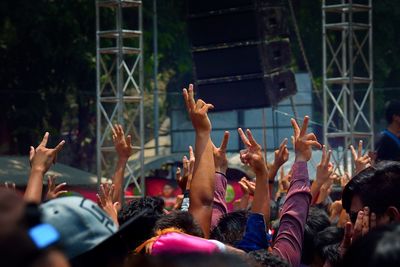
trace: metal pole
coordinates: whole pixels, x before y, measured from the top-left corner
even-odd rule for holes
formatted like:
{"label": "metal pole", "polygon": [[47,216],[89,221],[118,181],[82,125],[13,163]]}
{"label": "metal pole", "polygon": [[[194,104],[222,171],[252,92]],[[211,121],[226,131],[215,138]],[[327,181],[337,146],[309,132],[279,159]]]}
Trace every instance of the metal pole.
{"label": "metal pole", "polygon": [[155,151],[155,156],[159,155],[159,114],[158,91],[158,82],[157,78],[158,72],[158,36],[157,13],[157,0],[153,0],[153,45],[154,53],[153,51],[154,65],[154,100],[154,129]]}
{"label": "metal pole", "polygon": [[374,146],[375,140],[374,135],[375,137],[374,118],[374,86],[373,77],[374,79],[373,70],[373,19],[372,4],[372,0],[369,0],[369,53],[369,68],[370,72],[369,75],[370,79],[370,83],[369,85],[371,90],[370,93],[370,110],[369,108],[370,114],[370,131],[372,135],[371,136],[371,143],[370,145],[371,151],[375,151],[375,147]]}
{"label": "metal pole", "polygon": [[101,143],[100,145],[101,139],[101,113],[100,108],[101,102],[100,97],[101,99],[100,84],[100,54],[99,50],[100,44],[100,40],[99,33],[100,29],[99,16],[99,8],[97,0],[96,2],[96,116],[96,158],[97,182],[98,186],[100,186],[102,173],[101,172]]}
{"label": "metal pole", "polygon": [[140,152],[141,150],[140,157],[140,181],[141,195],[144,196],[145,194],[145,184],[144,161],[144,144],[145,140],[144,139],[145,135],[144,128],[144,73],[143,50],[143,18],[142,20],[143,14],[143,7],[144,6],[140,5],[139,10],[139,29],[141,33],[139,40],[139,48],[141,52],[139,62],[139,82],[141,98],[140,103]]}
{"label": "metal pole", "polygon": [[328,127],[327,123],[328,117],[328,105],[326,87],[326,53],[326,35],[325,20],[326,22],[325,13],[325,0],[323,0],[322,5],[322,50],[323,54],[322,58],[323,64],[322,62],[323,70],[323,76],[322,74],[323,82],[322,84],[323,96],[323,141],[326,146],[328,146]]}

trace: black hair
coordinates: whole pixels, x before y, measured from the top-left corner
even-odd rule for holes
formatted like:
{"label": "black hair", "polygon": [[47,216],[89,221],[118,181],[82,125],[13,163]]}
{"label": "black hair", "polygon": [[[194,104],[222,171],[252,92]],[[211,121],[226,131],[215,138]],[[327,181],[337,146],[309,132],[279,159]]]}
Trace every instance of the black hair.
{"label": "black hair", "polygon": [[[153,236],[153,229],[158,219],[164,216],[164,202],[161,198],[157,197],[145,197],[134,200],[122,207],[118,214],[118,220],[121,227],[132,218],[139,216],[137,219],[137,223],[128,226],[127,228],[133,228],[131,230],[127,229],[124,232],[124,240],[130,240],[128,245],[131,250],[133,250],[142,243],[147,240]],[[137,224],[140,224],[140,228],[137,228]]]}
{"label": "black hair", "polygon": [[343,238],[344,234],[344,228],[339,228],[335,226],[330,226],[323,230],[318,233],[315,238],[315,244],[316,252],[318,256],[323,262],[328,261],[330,264],[330,266],[337,266],[340,260],[339,245]]}
{"label": "black hair", "polygon": [[210,237],[211,239],[215,239],[226,244],[233,246],[235,246],[238,241],[242,240],[245,230],[247,221],[249,214],[249,212],[245,210],[240,210],[225,214],[219,219],[218,223],[211,232]]}
{"label": "black hair", "polygon": [[399,266],[400,260],[400,224],[391,224],[373,230],[366,235],[354,241],[345,254],[340,265],[344,267],[350,266],[379,267],[383,266],[388,267],[392,267]]}
{"label": "black hair", "polygon": [[353,197],[358,194],[364,206],[368,206],[372,212],[376,213],[378,216],[384,214],[389,206],[394,206],[398,209],[400,209],[400,162],[390,161],[381,161],[373,167],[368,168],[357,175],[346,185],[343,194],[343,206],[349,214],[350,212],[351,202]]}
{"label": "black hair", "polygon": [[257,250],[249,252],[248,255],[251,258],[256,262],[262,266],[267,267],[288,267],[290,266],[288,262],[281,258],[271,253],[270,253],[265,249],[259,249],[261,250]]}
{"label": "black hair", "polygon": [[392,101],[386,103],[385,108],[386,106],[385,112],[386,120],[388,124],[391,124],[393,121],[393,116],[396,115],[400,116],[400,101],[396,100],[392,100]]}
{"label": "black hair", "polygon": [[323,210],[319,208],[315,207],[310,207],[308,215],[307,220],[304,227],[304,236],[302,249],[302,253],[301,262],[304,264],[309,264],[312,262],[315,255],[315,237],[317,234],[319,232],[330,226],[330,221],[327,213]]}
{"label": "black hair", "polygon": [[204,233],[198,224],[190,213],[186,211],[173,211],[168,214],[161,217],[156,223],[153,230],[153,234],[155,234],[157,230],[161,230],[174,227],[183,230],[187,234],[200,237],[204,237]]}
{"label": "black hair", "polygon": [[371,167],[368,168],[363,170],[353,177],[346,185],[342,193],[342,205],[344,209],[345,209],[347,213],[350,213],[352,200],[356,195],[360,195],[363,191],[365,186],[370,180],[374,174],[374,169]]}

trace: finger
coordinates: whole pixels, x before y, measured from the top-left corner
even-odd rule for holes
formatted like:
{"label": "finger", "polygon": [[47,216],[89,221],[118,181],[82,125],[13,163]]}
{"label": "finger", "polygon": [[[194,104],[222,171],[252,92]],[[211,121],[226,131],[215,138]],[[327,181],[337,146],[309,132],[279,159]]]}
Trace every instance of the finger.
{"label": "finger", "polygon": [[52,191],[52,180],[50,175],[47,179],[48,181],[47,180],[48,186],[48,190],[49,192]]}
{"label": "finger", "polygon": [[326,158],[324,164],[326,165],[330,165],[328,164],[332,165],[329,167],[333,168],[333,166],[334,165],[330,164],[330,159],[332,154],[332,150],[329,150],[326,156]]}
{"label": "finger", "polygon": [[364,213],[363,211],[359,211],[357,217],[356,222],[354,226],[354,237],[356,238],[361,236],[362,234],[362,228]]}
{"label": "finger", "polygon": [[341,247],[345,249],[346,249],[351,246],[352,232],[352,226],[351,222],[347,222],[345,225],[344,230],[344,235]]}
{"label": "finger", "polygon": [[29,156],[30,162],[32,160],[35,154],[35,148],[32,146],[30,146]]}
{"label": "finger", "polygon": [[96,194],[97,200],[98,205],[102,208],[103,208],[104,204],[103,205],[102,197],[98,194]]}
{"label": "finger", "polygon": [[306,143],[305,141],[306,145],[312,146],[316,148],[321,149],[322,147],[322,146],[319,142],[315,141],[306,141]]}
{"label": "finger", "polygon": [[369,209],[368,207],[364,207],[363,212],[364,210],[364,214],[362,222],[362,235],[364,235],[368,233],[369,231]]}
{"label": "finger", "polygon": [[314,133],[310,133],[306,135],[306,138],[307,140],[318,141],[317,138]]}
{"label": "finger", "polygon": [[309,122],[309,118],[310,117],[306,116],[304,118],[302,127],[300,132],[300,136],[304,136],[306,134]]}
{"label": "finger", "polygon": [[188,112],[192,109],[190,104],[188,91],[187,90],[185,87],[183,90],[183,95],[185,104]]}
{"label": "finger", "polygon": [[195,105],[194,94],[193,84],[189,84],[188,97],[189,95],[189,104],[191,108],[192,110]]}
{"label": "finger", "polygon": [[322,154],[320,164],[323,165],[324,165],[324,164],[326,160],[326,148],[324,144],[322,147]]}
{"label": "finger", "polygon": [[223,139],[220,146],[220,149],[224,152],[226,151],[227,145],[229,141],[229,137],[230,133],[227,131],[225,131],[224,134]]}
{"label": "finger", "polygon": [[205,104],[200,108],[200,112],[202,113],[206,113],[209,111],[207,110],[214,109],[214,106],[211,104]]}
{"label": "finger", "polygon": [[246,131],[248,138],[249,142],[254,146],[258,146],[258,144],[254,138],[250,130],[248,128]]}
{"label": "finger", "polygon": [[370,229],[372,229],[376,228],[377,223],[376,220],[376,214],[373,212],[372,211],[370,218]]}
{"label": "finger", "polygon": [[55,190],[56,192],[61,190],[61,189],[67,185],[67,183],[65,182],[63,183],[62,183],[58,185],[54,188],[54,192]]}
{"label": "finger", "polygon": [[242,142],[248,147],[252,146],[251,145],[251,144],[241,128],[238,128],[238,132],[240,137],[241,137]]}
{"label": "finger", "polygon": [[358,158],[357,155],[356,151],[355,150],[353,145],[350,145],[350,149],[354,160],[356,160]]}
{"label": "finger", "polygon": [[121,124],[118,125],[119,133],[121,136],[124,136],[124,132],[123,128]]}
{"label": "finger", "polygon": [[362,156],[362,152],[363,142],[362,140],[359,140],[358,147],[358,152],[357,156],[360,157]]}
{"label": "finger", "polygon": [[300,129],[295,119],[293,119],[292,117],[291,122],[294,132],[294,137],[298,138],[296,137],[298,137],[300,133]]}
{"label": "finger", "polygon": [[46,147],[48,140],[49,136],[49,132],[46,132],[39,146],[43,146]]}
{"label": "finger", "polygon": [[132,139],[131,135],[127,135],[126,140],[126,142],[128,146],[132,146]]}
{"label": "finger", "polygon": [[113,205],[113,206],[115,210],[119,210],[120,206],[120,203],[119,202],[115,202]]}
{"label": "finger", "polygon": [[192,161],[193,160],[194,162],[195,158],[193,148],[192,146],[189,146],[189,160]]}
{"label": "finger", "polygon": [[278,150],[281,150],[285,148],[288,142],[288,140],[289,139],[285,138],[284,139],[281,143],[279,147],[281,148]]}
{"label": "finger", "polygon": [[100,187],[100,197],[101,197],[100,199],[103,206],[104,204],[105,199],[104,199],[107,194],[106,193],[105,184],[101,184]]}
{"label": "finger", "polygon": [[56,152],[57,153],[61,150],[65,143],[65,142],[63,139],[54,149]]}
{"label": "finger", "polygon": [[114,193],[115,189],[115,185],[113,184],[112,184],[109,191],[108,197],[111,199],[113,198]]}

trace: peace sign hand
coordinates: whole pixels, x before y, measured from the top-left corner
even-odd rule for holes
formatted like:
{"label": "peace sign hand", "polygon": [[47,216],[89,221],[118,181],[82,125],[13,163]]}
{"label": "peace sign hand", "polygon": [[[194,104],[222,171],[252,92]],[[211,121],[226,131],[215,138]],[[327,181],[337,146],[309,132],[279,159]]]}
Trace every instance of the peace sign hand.
{"label": "peace sign hand", "polygon": [[314,133],[306,134],[307,130],[309,121],[309,117],[305,115],[303,122],[301,130],[295,119],[291,119],[292,126],[294,130],[294,136],[292,136],[292,140],[294,147],[296,157],[296,161],[310,161],[312,154],[312,147],[315,147],[321,150],[322,146],[318,141]]}
{"label": "peace sign hand", "polygon": [[188,91],[185,87],[183,90],[183,94],[186,107],[194,128],[197,133],[211,133],[211,123],[209,119],[207,114],[209,109],[215,108],[212,104],[208,104],[203,101],[204,100],[198,99],[196,103],[194,99],[194,94],[193,85],[190,83]]}

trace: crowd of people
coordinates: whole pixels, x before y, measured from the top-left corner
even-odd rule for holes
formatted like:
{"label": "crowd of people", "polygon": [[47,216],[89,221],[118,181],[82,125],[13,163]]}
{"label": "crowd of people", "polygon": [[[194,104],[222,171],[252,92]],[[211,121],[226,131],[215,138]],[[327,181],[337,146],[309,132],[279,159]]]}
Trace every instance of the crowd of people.
{"label": "crowd of people", "polygon": [[[400,106],[398,101],[393,101],[387,108],[388,129],[383,132],[377,147],[377,153],[363,152],[363,144],[359,141],[357,149],[350,147],[354,162],[354,175],[342,174],[331,158],[332,151],[318,141],[314,133],[308,131],[309,117],[305,116],[301,123],[291,118],[293,151],[289,151],[286,138],[274,153],[274,162],[266,163],[264,152],[250,130],[237,129],[245,149],[240,151],[240,160],[254,172],[254,179],[244,178],[239,182],[244,195],[235,204],[235,210],[229,213],[225,201],[228,163],[226,151],[229,140],[229,132],[225,132],[222,142],[218,147],[210,137],[212,126],[207,113],[214,106],[201,100],[195,101],[193,84],[187,89],[182,89],[187,111],[195,131],[195,143],[189,147],[189,157],[184,157],[182,169],[177,170],[176,178],[184,194],[173,203],[167,203],[160,197],[143,197],[121,205],[123,180],[127,160],[132,155],[131,136],[126,136],[121,125],[114,125],[112,137],[118,157],[117,166],[111,183],[100,184],[97,203],[79,196],[65,196],[64,183],[57,185],[54,177],[49,178],[47,194],[43,194],[43,181],[45,174],[56,160],[66,142],[62,141],[54,148],[47,148],[49,133],[45,134],[38,147],[31,147],[29,157],[31,168],[25,192],[21,193],[8,186],[0,189],[0,240],[1,266],[38,266],[51,267],[84,266],[108,267],[159,266],[228,266],[232,267],[259,266],[332,266],[400,266],[400,165],[399,159],[400,143]],[[314,149],[322,149],[322,156],[316,168],[316,177],[310,182],[307,166]],[[331,200],[331,193],[333,184],[341,185],[342,189],[341,198]],[[283,170],[283,165],[287,164],[289,153],[294,153],[295,159],[287,175]],[[279,186],[274,188],[277,179]]]}

